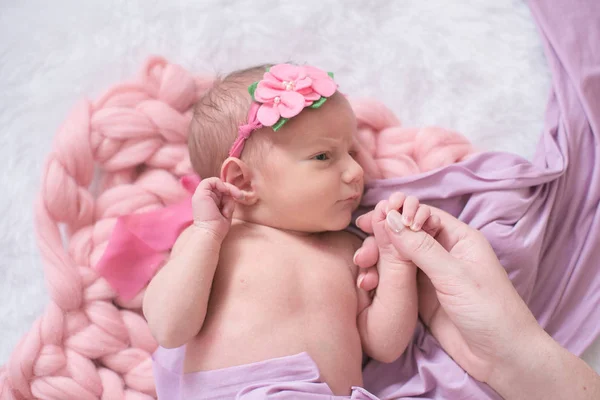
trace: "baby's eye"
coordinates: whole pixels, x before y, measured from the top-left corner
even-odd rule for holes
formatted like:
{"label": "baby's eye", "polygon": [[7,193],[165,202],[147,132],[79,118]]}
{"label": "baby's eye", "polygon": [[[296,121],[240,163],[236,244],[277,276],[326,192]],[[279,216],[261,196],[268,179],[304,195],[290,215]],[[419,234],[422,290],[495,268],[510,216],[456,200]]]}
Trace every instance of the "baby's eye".
{"label": "baby's eye", "polygon": [[329,157],[327,153],[320,153],[313,157],[313,159],[320,161],[326,161],[330,158]]}

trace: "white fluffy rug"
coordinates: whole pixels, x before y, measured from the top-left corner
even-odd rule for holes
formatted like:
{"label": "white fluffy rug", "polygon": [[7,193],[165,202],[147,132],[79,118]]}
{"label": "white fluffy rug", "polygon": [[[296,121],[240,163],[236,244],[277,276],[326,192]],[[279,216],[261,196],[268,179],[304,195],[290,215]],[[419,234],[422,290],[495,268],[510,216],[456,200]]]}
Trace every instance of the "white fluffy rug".
{"label": "white fluffy rug", "polygon": [[[342,90],[349,94],[378,97],[391,107],[407,125],[439,125],[458,130],[483,149],[511,151],[527,157],[532,156],[541,129],[550,81],[538,34],[525,3],[520,0],[383,0],[366,2],[357,0],[252,1],[248,0],[85,0],[3,0],[0,4],[0,222],[0,365],[5,363],[18,340],[42,312],[47,299],[40,260],[33,234],[32,204],[39,187],[42,166],[56,130],[73,104],[82,96],[95,98],[113,83],[132,77],[150,54],[159,54],[196,72],[222,72],[256,63],[289,61],[309,62],[335,72]],[[600,340],[586,353],[586,359],[600,372]]]}

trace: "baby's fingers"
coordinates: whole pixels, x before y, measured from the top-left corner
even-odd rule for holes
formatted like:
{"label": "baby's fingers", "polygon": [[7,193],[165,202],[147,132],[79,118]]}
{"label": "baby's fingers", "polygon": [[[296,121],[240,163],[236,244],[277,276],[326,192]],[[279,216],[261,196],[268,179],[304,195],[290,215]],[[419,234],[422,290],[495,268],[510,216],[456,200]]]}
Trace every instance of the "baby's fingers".
{"label": "baby's fingers", "polygon": [[415,219],[416,214],[419,207],[419,201],[416,197],[412,196],[408,196],[404,202],[402,209],[402,218],[404,225],[408,226],[412,225]]}
{"label": "baby's fingers", "polygon": [[206,194],[208,191],[216,195],[229,195],[231,189],[230,188],[232,185],[224,183],[222,180],[216,177],[213,177],[202,180],[196,189],[195,194]]}
{"label": "baby's fingers", "polygon": [[376,206],[374,210],[372,218],[372,222],[374,229],[375,234],[377,230],[376,226],[379,224],[384,223],[388,211],[387,210],[391,209],[387,200],[381,200]]}
{"label": "baby's fingers", "polygon": [[372,225],[374,210],[372,210],[360,216],[359,216],[355,222],[356,226],[366,233],[371,234],[373,233],[373,227]]}
{"label": "baby's fingers", "polygon": [[242,190],[241,190],[237,187],[231,184],[226,182],[222,182],[223,184],[223,190],[222,192],[223,194],[231,196],[232,198],[240,200],[244,198],[244,194]]}
{"label": "baby's fingers", "polygon": [[400,192],[395,192],[389,197],[386,209],[386,215],[389,211],[394,210],[399,211],[402,207],[406,199],[406,195],[404,193]]}
{"label": "baby's fingers", "polygon": [[358,275],[357,284],[358,287],[368,292],[375,289],[378,285],[379,281],[379,275],[377,269],[373,267],[362,272]]}
{"label": "baby's fingers", "polygon": [[431,215],[431,211],[430,207],[423,205],[422,205],[418,207],[418,208],[411,225],[411,229],[414,231],[417,231],[421,229],[425,224],[428,219]]}
{"label": "baby's fingers", "polygon": [[391,243],[386,228],[386,218],[387,214],[386,210],[389,209],[387,200],[381,200],[376,206],[373,213],[372,219],[373,229],[373,233],[380,252],[379,256],[381,256],[381,250],[387,246]]}
{"label": "baby's fingers", "polygon": [[364,241],[362,245],[356,252],[353,258],[354,264],[361,268],[368,268],[373,266],[377,263],[379,256],[379,250],[373,236],[368,236]]}
{"label": "baby's fingers", "polygon": [[222,215],[228,220],[231,220],[232,217],[234,212],[236,203],[235,202],[232,198],[228,196],[224,196],[223,199],[223,203],[221,211]]}

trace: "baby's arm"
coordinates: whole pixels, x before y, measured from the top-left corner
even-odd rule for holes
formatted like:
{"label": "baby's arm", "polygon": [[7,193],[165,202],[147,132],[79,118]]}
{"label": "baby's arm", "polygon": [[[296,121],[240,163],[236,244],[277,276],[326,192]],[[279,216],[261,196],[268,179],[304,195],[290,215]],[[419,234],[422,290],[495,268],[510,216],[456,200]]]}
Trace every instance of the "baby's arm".
{"label": "baby's arm", "polygon": [[430,218],[431,212],[429,207],[421,205],[415,197],[407,197],[401,193],[396,193],[387,201],[383,201],[378,204],[372,217],[373,231],[379,250],[379,259],[377,266],[379,277],[379,282],[371,305],[362,310],[358,316],[358,325],[364,350],[369,356],[383,362],[391,362],[397,359],[405,350],[413,335],[418,315],[418,306],[416,272],[416,267],[410,260],[402,259],[392,245],[386,230],[385,221],[388,209],[398,209],[403,208],[402,216],[410,218],[406,225],[412,225],[412,230],[419,230],[426,224],[431,222]]}
{"label": "baby's arm", "polygon": [[173,348],[181,346],[198,334],[204,322],[212,282],[218,262],[221,243],[212,235],[192,225],[181,234],[173,248],[170,259],[164,267],[157,273],[148,286],[143,301],[143,313],[147,320],[151,332],[160,346],[167,348]]}
{"label": "baby's arm", "polygon": [[149,284],[143,300],[143,311],[152,334],[162,347],[173,348],[181,346],[198,334],[204,322],[212,283],[217,266],[222,243],[229,230],[235,206],[234,198],[242,199],[243,195],[239,189],[216,178],[209,178],[201,181],[192,199],[194,223],[181,234],[173,248],[170,259]]}

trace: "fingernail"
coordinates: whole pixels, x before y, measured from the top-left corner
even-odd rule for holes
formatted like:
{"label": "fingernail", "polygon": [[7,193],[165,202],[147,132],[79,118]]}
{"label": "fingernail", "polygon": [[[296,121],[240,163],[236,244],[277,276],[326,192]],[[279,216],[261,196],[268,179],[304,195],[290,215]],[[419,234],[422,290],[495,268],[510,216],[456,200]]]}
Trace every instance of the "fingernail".
{"label": "fingernail", "polygon": [[393,210],[388,213],[387,212],[386,221],[388,225],[394,232],[398,233],[404,229],[404,224],[403,224],[401,215],[397,212],[397,211]]}
{"label": "fingernail", "polygon": [[360,216],[356,219],[355,224],[356,225],[358,226],[359,225],[359,221],[364,217],[362,215]]}
{"label": "fingernail", "polygon": [[361,287],[362,281],[363,281],[365,276],[363,275],[365,274],[358,276],[357,285],[360,289]]}
{"label": "fingernail", "polygon": [[403,216],[402,219],[404,225],[406,226],[410,226],[411,224],[411,219],[409,217]]}
{"label": "fingernail", "polygon": [[413,223],[411,227],[411,230],[416,231],[417,231],[421,228],[420,227],[417,223]]}
{"label": "fingernail", "polygon": [[354,253],[353,260],[353,262],[356,266],[356,258],[360,252],[360,249],[358,250]]}

